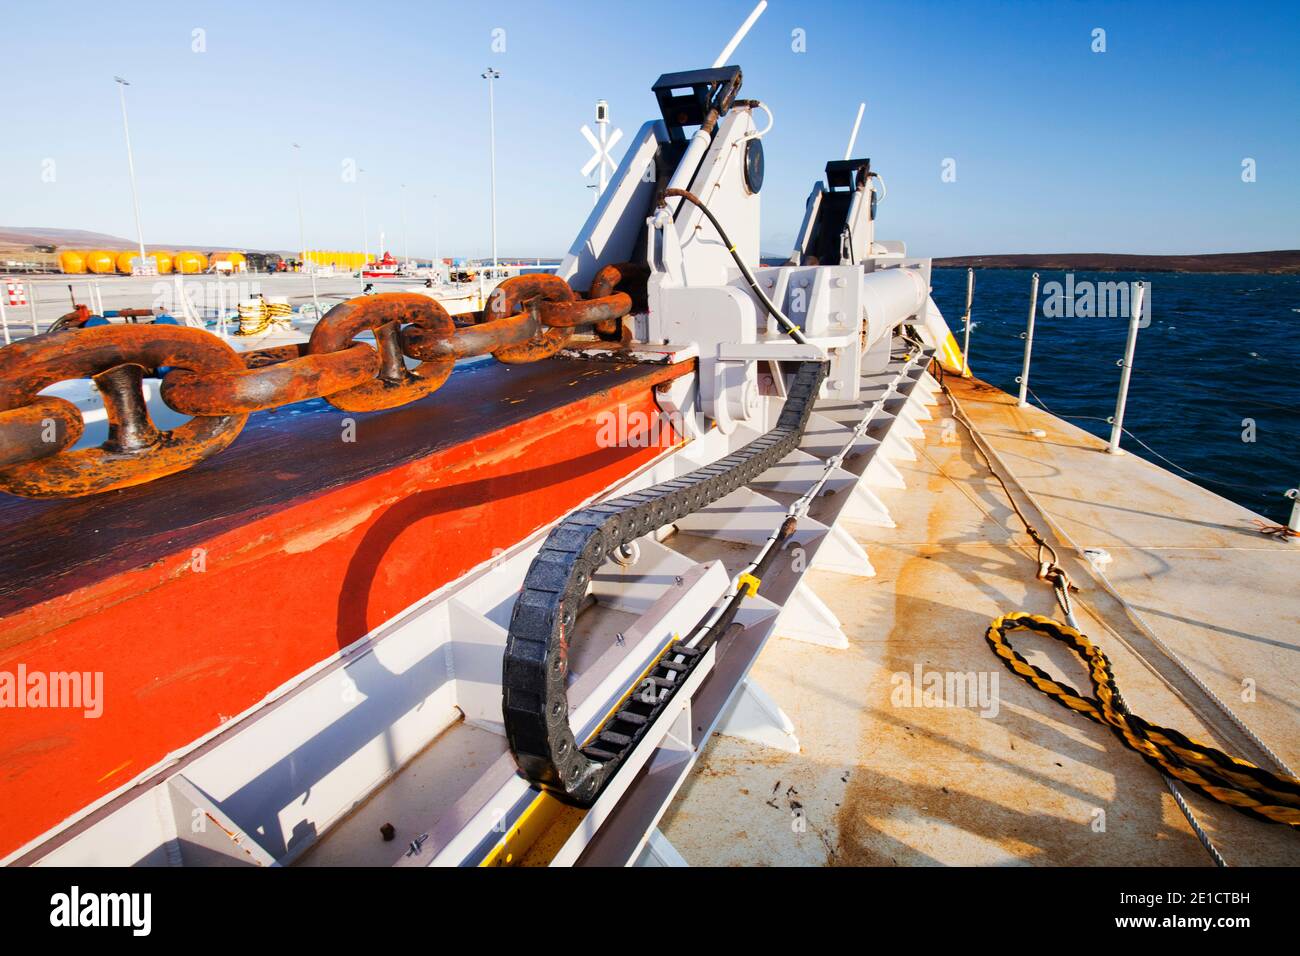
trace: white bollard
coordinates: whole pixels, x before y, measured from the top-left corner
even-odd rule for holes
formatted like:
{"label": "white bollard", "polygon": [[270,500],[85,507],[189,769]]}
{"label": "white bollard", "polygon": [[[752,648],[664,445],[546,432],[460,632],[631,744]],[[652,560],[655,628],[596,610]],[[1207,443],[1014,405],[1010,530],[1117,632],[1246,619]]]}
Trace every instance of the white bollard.
{"label": "white bollard", "polygon": [[1286,497],[1290,498],[1293,502],[1291,514],[1288,522],[1287,527],[1294,535],[1300,536],[1300,488],[1294,488],[1286,491]]}
{"label": "white bollard", "polygon": [[1123,428],[1123,422],[1137,337],[1146,289],[1146,283],[1138,283],[1133,299],[1124,358],[1117,363],[1121,368],[1121,381],[1115,410],[1112,420],[1112,430],[1107,451],[1111,454],[1123,454],[1120,444]]}
{"label": "white bollard", "polygon": [[1021,374],[1017,379],[1020,386],[1019,391],[1018,406],[1023,407],[1027,405],[1027,395],[1032,353],[1033,337],[1035,324],[1039,283],[1039,275],[1036,271],[1032,276],[1031,291],[1031,301],[1029,309],[1026,332],[1020,334],[1025,343]]}

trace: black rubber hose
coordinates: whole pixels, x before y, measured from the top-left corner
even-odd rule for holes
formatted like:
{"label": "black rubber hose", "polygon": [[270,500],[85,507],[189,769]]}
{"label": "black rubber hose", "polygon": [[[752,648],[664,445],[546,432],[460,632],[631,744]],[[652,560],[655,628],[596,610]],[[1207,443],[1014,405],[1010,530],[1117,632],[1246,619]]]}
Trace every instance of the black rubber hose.
{"label": "black rubber hose", "polygon": [[795,341],[801,344],[807,344],[807,340],[800,329],[774,305],[758,285],[752,273],[737,252],[735,246],[718,220],[703,201],[687,190],[676,188],[670,188],[664,191],[664,197],[680,197],[696,206],[708,219],[718,233],[751,289],[763,305],[766,311],[782,325],[786,333]]}

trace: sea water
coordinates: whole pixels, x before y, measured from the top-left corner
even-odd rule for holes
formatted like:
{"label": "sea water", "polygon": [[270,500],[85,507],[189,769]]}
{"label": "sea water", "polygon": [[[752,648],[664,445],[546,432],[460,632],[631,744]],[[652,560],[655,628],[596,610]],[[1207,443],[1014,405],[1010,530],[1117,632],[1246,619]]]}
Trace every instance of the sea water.
{"label": "sea water", "polygon": [[[1059,289],[1087,290],[1087,284],[1149,282],[1150,322],[1139,331],[1125,416],[1122,447],[1277,522],[1285,522],[1292,507],[1284,492],[1300,485],[1300,276],[1289,275],[1074,272],[1070,283],[1065,272],[1040,271],[1040,289],[1030,379],[1030,401],[1106,440],[1117,394],[1128,323],[1127,313],[1097,315],[1098,308],[1061,309],[1061,296],[1049,307],[1047,298]],[[1027,270],[976,269],[970,359],[973,374],[1012,394],[1017,393],[1032,274]],[[934,269],[932,294],[960,344],[966,285],[966,269]]]}

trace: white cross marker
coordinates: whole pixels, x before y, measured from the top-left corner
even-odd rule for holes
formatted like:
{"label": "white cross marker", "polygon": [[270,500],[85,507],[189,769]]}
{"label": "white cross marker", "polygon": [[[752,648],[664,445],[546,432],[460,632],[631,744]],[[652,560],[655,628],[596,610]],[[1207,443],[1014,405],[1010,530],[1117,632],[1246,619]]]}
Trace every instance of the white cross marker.
{"label": "white cross marker", "polygon": [[603,108],[604,100],[598,106],[598,118],[596,122],[599,132],[599,137],[584,124],[579,130],[595,152],[593,156],[581,168],[580,172],[584,178],[590,176],[593,171],[599,170],[599,183],[597,196],[604,193],[608,180],[608,174],[616,170],[616,165],[608,153],[623,136],[622,130],[615,128],[608,136],[608,110]]}

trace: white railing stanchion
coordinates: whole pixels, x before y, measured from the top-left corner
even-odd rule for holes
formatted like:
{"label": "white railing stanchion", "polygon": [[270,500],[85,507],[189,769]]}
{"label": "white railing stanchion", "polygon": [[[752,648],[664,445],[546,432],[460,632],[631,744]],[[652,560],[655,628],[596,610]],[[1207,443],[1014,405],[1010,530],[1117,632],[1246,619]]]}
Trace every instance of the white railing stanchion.
{"label": "white railing stanchion", "polygon": [[970,377],[969,353],[971,330],[971,315],[973,302],[974,280],[974,268],[967,268],[967,286],[964,322],[965,329],[962,354],[963,360],[963,377]]}
{"label": "white railing stanchion", "polygon": [[1107,451],[1111,454],[1123,454],[1120,444],[1123,428],[1123,422],[1138,331],[1141,319],[1147,283],[1137,283],[1132,299],[1132,305],[1124,358],[1117,363],[1121,368],[1121,381],[1114,414],[1111,420],[1112,429]]}
{"label": "white railing stanchion", "polygon": [[1031,297],[1026,330],[1020,336],[1025,342],[1021,374],[1017,379],[1019,386],[1018,405],[1022,407],[1027,405],[1027,395],[1030,371],[1039,284],[1039,275],[1036,271],[1032,276],[1031,291]]}

